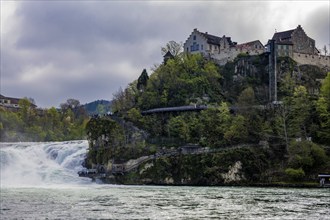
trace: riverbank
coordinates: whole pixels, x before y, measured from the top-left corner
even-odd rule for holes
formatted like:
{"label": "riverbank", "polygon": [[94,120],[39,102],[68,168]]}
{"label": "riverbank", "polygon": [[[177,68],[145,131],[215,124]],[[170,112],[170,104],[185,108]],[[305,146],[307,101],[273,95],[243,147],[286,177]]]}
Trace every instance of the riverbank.
{"label": "riverbank", "polygon": [[[181,186],[204,187],[247,187],[276,188],[329,188],[329,186],[325,186],[321,187],[317,181],[313,182],[269,182],[265,183],[261,182],[257,182],[253,183],[253,182],[246,183],[242,182],[232,183],[223,183],[212,185],[184,184],[166,183],[168,184],[162,183],[154,183],[149,180],[144,179],[135,183],[133,182],[127,182],[127,178],[123,176],[118,176],[102,174],[98,175],[94,174],[88,177],[92,179],[92,180],[100,183],[107,184],[130,185],[138,185],[161,186]],[[84,176],[87,177],[89,176]]]}

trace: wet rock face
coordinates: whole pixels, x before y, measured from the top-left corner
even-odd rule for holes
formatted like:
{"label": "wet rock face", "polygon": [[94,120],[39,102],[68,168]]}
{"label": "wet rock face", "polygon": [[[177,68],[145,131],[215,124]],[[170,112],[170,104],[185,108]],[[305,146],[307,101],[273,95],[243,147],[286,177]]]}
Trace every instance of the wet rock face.
{"label": "wet rock face", "polygon": [[242,167],[242,163],[240,161],[236,161],[234,165],[229,167],[229,171],[226,173],[220,175],[224,178],[224,183],[238,182],[244,180],[245,180],[245,178],[243,174],[241,173]]}
{"label": "wet rock face", "polygon": [[256,77],[258,73],[258,69],[257,68],[253,63],[251,60],[245,59],[244,60],[243,58],[238,60],[235,66],[235,73],[237,76],[248,77],[246,76],[252,77]]}

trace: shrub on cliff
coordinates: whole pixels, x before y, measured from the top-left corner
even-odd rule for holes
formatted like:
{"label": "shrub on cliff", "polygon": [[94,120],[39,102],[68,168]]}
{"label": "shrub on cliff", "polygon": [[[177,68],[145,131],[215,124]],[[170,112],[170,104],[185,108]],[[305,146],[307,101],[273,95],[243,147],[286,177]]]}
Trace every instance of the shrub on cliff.
{"label": "shrub on cliff", "polygon": [[287,168],[285,171],[286,174],[288,178],[294,181],[298,181],[303,179],[305,175],[305,173],[303,169],[302,168],[296,169],[291,168]]}

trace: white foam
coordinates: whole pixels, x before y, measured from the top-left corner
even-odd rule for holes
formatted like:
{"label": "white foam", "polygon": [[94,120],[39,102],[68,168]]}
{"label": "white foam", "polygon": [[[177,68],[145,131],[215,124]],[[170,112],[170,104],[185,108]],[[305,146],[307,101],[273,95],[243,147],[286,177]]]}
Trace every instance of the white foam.
{"label": "white foam", "polygon": [[0,177],[1,187],[35,187],[51,185],[77,185],[89,183],[91,180],[84,178],[80,178],[76,173],[83,168],[82,166],[88,147],[88,141],[71,141],[69,142],[60,142],[20,143],[0,143],[0,165],[1,163]]}

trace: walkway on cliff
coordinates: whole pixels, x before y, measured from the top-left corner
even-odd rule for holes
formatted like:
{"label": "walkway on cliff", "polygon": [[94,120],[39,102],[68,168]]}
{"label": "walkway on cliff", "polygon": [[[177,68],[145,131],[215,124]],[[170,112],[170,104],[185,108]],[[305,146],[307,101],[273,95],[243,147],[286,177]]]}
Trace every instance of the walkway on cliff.
{"label": "walkway on cliff", "polygon": [[[214,107],[210,107],[206,105],[187,105],[187,106],[167,107],[161,108],[157,108],[146,110],[141,112],[142,115],[157,114],[161,113],[178,112],[198,112],[211,108],[216,108]],[[252,106],[239,106],[241,107],[235,106],[230,106],[229,109],[234,112],[238,110],[249,109],[253,108],[256,109],[264,109],[267,107],[263,105],[254,105]]]}
{"label": "walkway on cliff", "polygon": [[113,167],[120,167],[120,169],[114,169],[112,170],[112,174],[123,174],[131,171],[137,168],[142,164],[151,160],[158,159],[158,158],[175,156],[184,155],[195,155],[202,154],[215,153],[227,150],[237,149],[244,148],[250,148],[254,146],[256,146],[256,144],[240,144],[242,145],[237,145],[229,147],[219,148],[213,148],[211,149],[207,147],[202,148],[197,145],[194,148],[190,149],[186,149],[186,146],[183,146],[176,149],[168,149],[162,150],[153,155],[145,156],[136,159],[132,159],[124,163],[120,164],[113,164]]}

